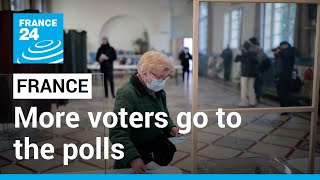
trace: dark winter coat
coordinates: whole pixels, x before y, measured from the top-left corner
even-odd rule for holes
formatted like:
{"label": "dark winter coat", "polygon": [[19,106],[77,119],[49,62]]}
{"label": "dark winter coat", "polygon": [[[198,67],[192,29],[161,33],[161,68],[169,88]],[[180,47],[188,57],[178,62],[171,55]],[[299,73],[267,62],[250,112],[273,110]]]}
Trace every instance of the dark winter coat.
{"label": "dark winter coat", "polygon": [[221,55],[221,56],[224,60],[225,65],[226,64],[230,64],[232,62],[233,54],[232,50],[230,48],[226,48],[225,51],[224,49]]}
{"label": "dark winter coat", "polygon": [[282,80],[286,81],[290,79],[294,68],[295,58],[295,53],[296,55],[295,48],[294,48],[290,46],[286,49],[282,49],[277,55],[276,57],[277,61],[276,66],[277,64],[277,77]]}
{"label": "dark winter coat", "polygon": [[[147,88],[142,84],[137,75],[132,75],[129,82],[126,83],[117,91],[115,104],[113,112],[117,114],[119,113],[121,108],[125,108],[125,109],[128,114],[126,117],[126,123],[129,124],[129,116],[134,112],[140,112],[144,116],[145,112],[154,112],[155,115],[158,112],[164,112],[168,114],[168,118],[166,118],[168,124],[166,128],[162,129],[159,128],[154,125],[154,122],[157,122],[153,115],[150,119],[150,128],[140,128],[138,129],[130,127],[126,128],[121,128],[119,120],[117,126],[111,129],[110,130],[109,136],[112,143],[119,143],[124,145],[124,158],[120,160],[116,160],[114,166],[115,169],[125,168],[129,168],[131,167],[130,163],[133,159],[141,157],[137,149],[146,148],[155,142],[161,135],[169,136],[171,128],[175,126],[174,125],[169,115],[167,107],[166,96],[165,91],[161,90],[161,91],[155,93],[155,95],[150,94]],[[119,115],[117,119],[120,119]]]}
{"label": "dark winter coat", "polygon": [[[96,55],[96,61],[100,63],[101,69],[102,70],[108,70],[113,69],[113,61],[117,59],[117,56],[115,51],[113,47],[112,47],[108,44],[104,45],[101,45]],[[100,54],[105,54],[110,59],[103,61],[101,64],[99,61],[99,57],[102,55]]]}
{"label": "dark winter coat", "polygon": [[179,58],[181,62],[182,67],[183,65],[183,70],[189,70],[189,60],[192,59],[192,55],[190,53],[186,53],[183,51],[179,54]]}
{"label": "dark winter coat", "polygon": [[241,76],[246,77],[256,77],[257,68],[258,60],[257,53],[253,51],[247,51],[242,54],[243,55],[239,55],[235,58],[235,62],[241,62]]}

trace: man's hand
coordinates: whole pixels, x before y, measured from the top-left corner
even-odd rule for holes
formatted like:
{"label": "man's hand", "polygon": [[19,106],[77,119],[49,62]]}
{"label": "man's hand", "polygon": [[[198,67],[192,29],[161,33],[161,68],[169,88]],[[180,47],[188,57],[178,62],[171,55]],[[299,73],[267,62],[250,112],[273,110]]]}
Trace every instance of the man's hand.
{"label": "man's hand", "polygon": [[134,173],[139,174],[144,174],[146,172],[147,168],[142,159],[138,158],[134,159],[130,162],[132,168],[134,172]]}
{"label": "man's hand", "polygon": [[175,137],[179,137],[183,135],[179,133],[179,128],[175,127],[172,127],[170,131],[170,135]]}
{"label": "man's hand", "polygon": [[106,60],[109,60],[109,57],[107,55],[103,54],[101,54],[99,58],[99,62],[101,63]]}

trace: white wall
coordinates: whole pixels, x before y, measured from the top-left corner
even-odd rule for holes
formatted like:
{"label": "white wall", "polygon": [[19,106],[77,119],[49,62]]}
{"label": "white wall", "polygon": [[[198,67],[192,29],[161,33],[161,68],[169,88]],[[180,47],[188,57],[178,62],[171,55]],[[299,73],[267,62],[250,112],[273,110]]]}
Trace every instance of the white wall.
{"label": "white wall", "polygon": [[177,38],[192,37],[193,23],[193,17],[192,19],[193,14],[193,10],[192,1],[184,0],[172,0],[171,3],[171,10],[172,18],[171,25],[172,23],[171,29],[173,38]]}
{"label": "white wall", "polygon": [[172,56],[176,59],[175,63],[177,64],[179,63],[177,59],[178,56],[183,46],[181,43],[177,43],[182,39],[179,38],[187,38],[191,37],[192,39],[193,21],[193,2],[190,0],[171,0],[171,25],[172,43],[171,41],[172,49]]}
{"label": "white wall", "polygon": [[[131,16],[124,15],[122,16],[117,16],[112,18],[105,23],[102,28],[99,35],[100,39],[102,39],[102,37],[108,37],[109,42],[112,42],[112,46],[120,48],[126,50],[138,50],[137,47],[133,47],[133,42],[139,38],[143,38],[144,31],[147,31],[145,26],[140,20],[136,18]],[[130,33],[128,33],[128,30],[130,30]],[[119,40],[119,37],[121,37],[121,40]]]}
{"label": "white wall", "polygon": [[[88,52],[92,51],[96,51],[100,44],[100,34],[103,26],[110,18],[120,15],[128,15],[139,19],[145,26],[149,34],[150,42],[150,46],[160,51],[161,50],[170,51],[171,27],[170,0],[53,0],[51,6],[51,12],[59,12],[64,14],[64,25],[65,29],[75,29],[87,31],[88,47]],[[118,36],[120,37],[110,39],[110,44],[122,44],[115,41],[124,41],[125,36]],[[127,28],[127,33],[131,33],[131,29]],[[127,45],[122,47],[114,47],[117,48],[127,48]]]}
{"label": "white wall", "polygon": [[221,53],[224,48],[223,46],[224,24],[224,14],[229,11],[235,9],[242,8],[243,12],[243,20],[242,29],[241,40],[241,44],[246,40],[247,40],[254,35],[255,13],[255,3],[233,3],[235,4],[227,3],[212,3],[212,23],[211,21],[212,29],[212,53]]}

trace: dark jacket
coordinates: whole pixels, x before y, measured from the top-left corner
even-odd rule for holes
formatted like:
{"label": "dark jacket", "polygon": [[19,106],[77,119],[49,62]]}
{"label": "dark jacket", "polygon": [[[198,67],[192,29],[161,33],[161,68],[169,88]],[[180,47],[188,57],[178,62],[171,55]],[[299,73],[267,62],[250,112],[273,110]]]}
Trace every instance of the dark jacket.
{"label": "dark jacket", "polygon": [[286,49],[282,49],[276,56],[277,76],[279,79],[286,81],[290,79],[294,68],[295,58],[295,53],[296,55],[295,48],[290,46]]}
{"label": "dark jacket", "polygon": [[[112,47],[108,44],[104,45],[101,45],[96,55],[96,61],[100,63],[101,69],[102,70],[109,69],[113,69],[113,61],[117,59],[116,53],[113,47]],[[105,54],[110,59],[103,61],[101,64],[99,61],[99,57],[102,55],[100,54]]]}
{"label": "dark jacket", "polygon": [[257,53],[253,51],[247,51],[242,54],[243,55],[239,55],[235,58],[235,62],[241,62],[241,76],[246,77],[256,77],[257,67],[258,61],[257,57]]}
{"label": "dark jacket", "polygon": [[190,53],[186,53],[183,51],[179,54],[179,58],[181,61],[181,65],[182,65],[184,70],[189,70],[189,60],[192,59],[192,55]]}
{"label": "dark jacket", "polygon": [[[115,104],[113,112],[117,114],[119,113],[121,108],[125,108],[125,109],[128,114],[126,117],[126,122],[129,127],[127,128],[122,128],[119,121],[115,128],[110,129],[109,136],[112,143],[119,143],[124,145],[124,158],[120,160],[116,160],[114,166],[115,169],[126,168],[131,168],[130,161],[141,156],[136,148],[142,149],[140,148],[146,147],[146,148],[152,144],[162,135],[169,136],[171,128],[175,126],[174,125],[169,115],[167,107],[166,96],[165,91],[162,90],[158,92],[156,92],[154,96],[150,94],[146,87],[142,84],[137,75],[132,75],[129,82],[126,83],[117,91]],[[130,127],[129,120],[129,116],[134,112],[140,112],[144,116],[145,112],[154,112],[155,115],[158,112],[164,112],[168,114],[168,119],[167,117],[168,124],[166,128],[162,129],[159,128],[154,125],[154,122],[159,122],[155,120],[154,116],[150,118],[150,128],[140,128],[138,129]],[[117,119],[120,119],[119,115]]]}
{"label": "dark jacket", "polygon": [[224,60],[225,65],[226,64],[230,64],[232,62],[233,54],[232,50],[230,48],[226,48],[225,51],[224,49],[221,55],[221,56]]}

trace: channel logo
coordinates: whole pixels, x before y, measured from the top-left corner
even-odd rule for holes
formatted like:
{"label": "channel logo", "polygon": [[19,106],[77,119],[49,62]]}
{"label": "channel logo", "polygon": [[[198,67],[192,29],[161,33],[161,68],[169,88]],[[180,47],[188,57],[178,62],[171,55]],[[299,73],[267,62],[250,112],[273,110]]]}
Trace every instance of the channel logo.
{"label": "channel logo", "polygon": [[22,13],[14,14],[14,55],[13,64],[63,64],[63,14],[50,14]]}
{"label": "channel logo", "polygon": [[27,51],[22,51],[21,60],[19,56],[17,59],[17,63],[20,64],[54,64],[63,63],[63,46],[61,41],[59,40],[54,42],[53,40],[44,40],[37,43],[32,47],[29,47]]}

